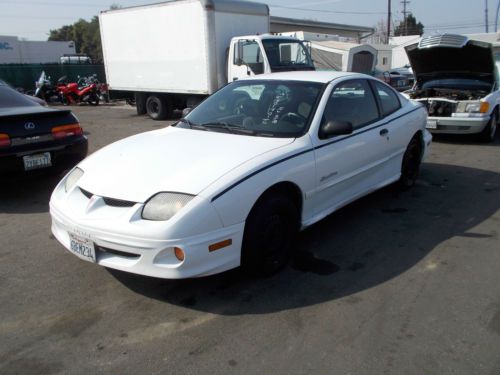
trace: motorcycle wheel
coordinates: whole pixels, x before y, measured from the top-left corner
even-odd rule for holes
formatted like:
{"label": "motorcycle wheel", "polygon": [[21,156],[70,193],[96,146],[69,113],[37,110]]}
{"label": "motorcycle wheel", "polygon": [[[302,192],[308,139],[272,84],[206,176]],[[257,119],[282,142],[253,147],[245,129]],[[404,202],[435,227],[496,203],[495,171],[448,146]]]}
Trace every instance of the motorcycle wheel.
{"label": "motorcycle wheel", "polygon": [[98,105],[100,100],[99,97],[96,93],[91,93],[89,97],[88,102],[90,105],[96,106]]}

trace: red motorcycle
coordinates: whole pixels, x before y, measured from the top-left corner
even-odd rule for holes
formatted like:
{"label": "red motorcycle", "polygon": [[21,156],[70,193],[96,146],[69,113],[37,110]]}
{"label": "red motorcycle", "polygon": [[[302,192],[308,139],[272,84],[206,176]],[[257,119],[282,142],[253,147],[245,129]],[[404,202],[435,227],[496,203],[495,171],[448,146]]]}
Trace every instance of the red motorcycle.
{"label": "red motorcycle", "polygon": [[88,103],[92,105],[98,105],[100,100],[98,90],[96,83],[92,82],[86,78],[79,78],[78,83],[70,82],[69,84],[66,77],[61,77],[58,81],[57,88],[61,96],[64,105],[73,104],[78,104],[84,102]]}

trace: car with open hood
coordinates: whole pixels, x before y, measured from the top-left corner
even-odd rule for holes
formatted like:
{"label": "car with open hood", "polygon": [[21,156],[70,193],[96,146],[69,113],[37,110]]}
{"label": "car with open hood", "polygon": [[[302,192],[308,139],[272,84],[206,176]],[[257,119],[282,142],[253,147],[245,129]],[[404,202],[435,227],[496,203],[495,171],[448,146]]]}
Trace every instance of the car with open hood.
{"label": "car with open hood", "polygon": [[478,134],[486,143],[495,140],[499,111],[500,97],[498,72],[493,53],[491,44],[479,41],[471,40],[464,35],[445,34],[424,37],[418,43],[405,47],[416,79],[416,85],[408,94],[410,98],[417,100],[425,106],[429,114],[427,128],[430,132],[437,134]]}
{"label": "car with open hood", "polygon": [[426,112],[422,106],[405,98],[391,87],[372,77],[360,74],[327,71],[278,73],[246,78],[231,83],[212,95],[172,126],[126,138],[103,148],[85,159],[64,178],[54,190],[50,203],[53,235],[74,255],[105,267],[161,278],[183,278],[209,275],[240,266],[254,273],[271,273],[283,267],[292,254],[295,234],[352,201],[386,185],[397,182],[407,189],[415,183],[421,162],[431,141],[431,135],[425,130]]}

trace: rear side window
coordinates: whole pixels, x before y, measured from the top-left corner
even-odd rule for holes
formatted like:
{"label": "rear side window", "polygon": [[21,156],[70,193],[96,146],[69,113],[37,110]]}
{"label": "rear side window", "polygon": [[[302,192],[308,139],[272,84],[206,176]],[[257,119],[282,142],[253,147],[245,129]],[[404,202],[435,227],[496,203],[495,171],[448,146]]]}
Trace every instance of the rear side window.
{"label": "rear side window", "polygon": [[377,105],[370,86],[366,80],[351,80],[338,84],[333,90],[326,106],[323,118],[323,123],[330,121],[339,121],[352,123],[354,129],[360,128],[377,120],[379,116]]}
{"label": "rear side window", "polygon": [[386,86],[376,81],[372,81],[375,86],[375,90],[380,100],[381,106],[381,111],[383,116],[389,115],[398,110],[401,106],[399,99],[393,90]]}
{"label": "rear side window", "polygon": [[39,105],[29,99],[22,94],[13,89],[8,86],[4,85],[0,85],[0,108],[20,107],[24,107],[39,106]]}

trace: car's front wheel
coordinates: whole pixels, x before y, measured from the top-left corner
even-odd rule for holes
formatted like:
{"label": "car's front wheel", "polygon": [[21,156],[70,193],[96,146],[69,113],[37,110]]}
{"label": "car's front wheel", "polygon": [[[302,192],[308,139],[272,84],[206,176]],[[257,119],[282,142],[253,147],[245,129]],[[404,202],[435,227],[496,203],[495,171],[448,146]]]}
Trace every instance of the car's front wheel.
{"label": "car's front wheel", "polygon": [[299,229],[299,214],[297,208],[289,198],[284,195],[276,193],[270,193],[261,198],[254,207],[247,218],[243,240],[241,265],[243,269],[251,274],[258,275],[271,275],[283,268],[288,262],[292,255],[294,242]]}
{"label": "car's front wheel", "polygon": [[495,139],[497,129],[497,125],[498,117],[497,110],[496,110],[492,112],[490,120],[486,127],[483,130],[480,135],[482,141],[487,142],[493,142]]}
{"label": "car's front wheel", "polygon": [[414,186],[416,182],[419,175],[422,156],[422,148],[421,141],[415,136],[409,143],[405,152],[403,158],[401,169],[401,174],[399,184],[402,190],[408,190]]}

